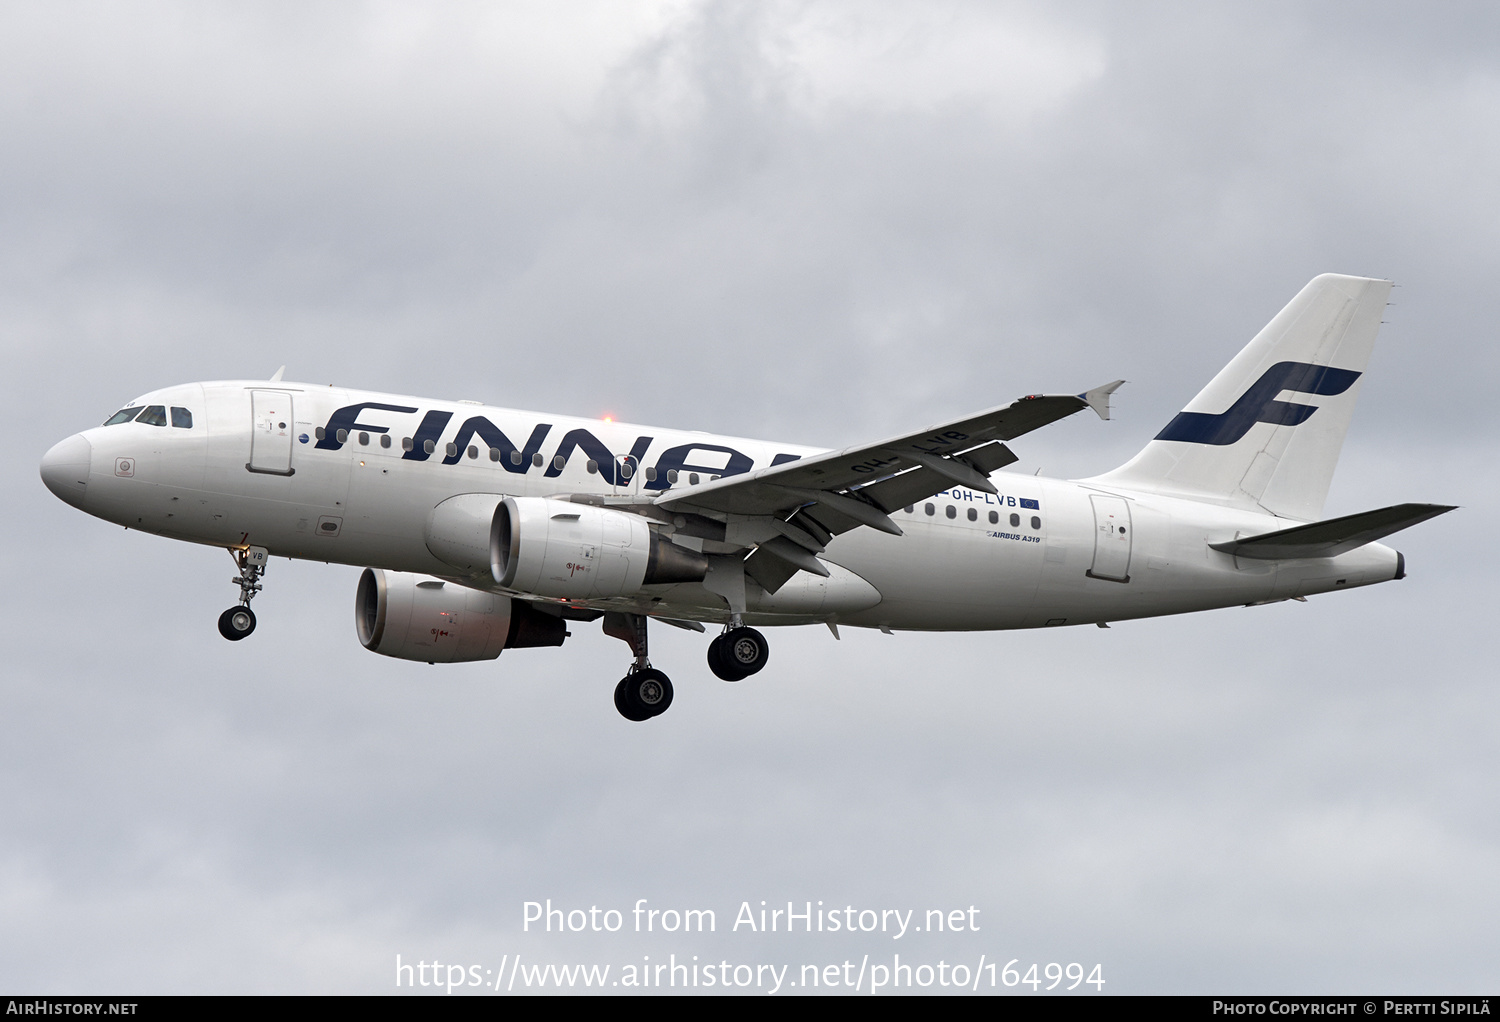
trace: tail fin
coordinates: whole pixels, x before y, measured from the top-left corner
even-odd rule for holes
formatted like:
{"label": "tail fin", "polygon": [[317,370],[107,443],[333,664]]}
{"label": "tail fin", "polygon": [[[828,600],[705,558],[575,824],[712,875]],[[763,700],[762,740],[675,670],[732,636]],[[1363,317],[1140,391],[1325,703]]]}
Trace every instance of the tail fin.
{"label": "tail fin", "polygon": [[1120,487],[1167,493],[1309,521],[1316,520],[1321,513],[1391,286],[1390,281],[1326,274],[1316,277],[1132,460],[1095,481]]}

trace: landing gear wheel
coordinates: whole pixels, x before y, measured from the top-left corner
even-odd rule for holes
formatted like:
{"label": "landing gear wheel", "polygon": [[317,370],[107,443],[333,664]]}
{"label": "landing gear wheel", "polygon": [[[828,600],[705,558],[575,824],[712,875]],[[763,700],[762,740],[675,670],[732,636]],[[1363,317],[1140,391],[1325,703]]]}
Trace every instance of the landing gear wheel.
{"label": "landing gear wheel", "polygon": [[649,714],[642,715],[627,703],[625,695],[626,685],[626,679],[622,679],[617,685],[614,694],[615,707],[620,714],[628,720],[639,722],[649,718]]}
{"label": "landing gear wheel", "polygon": [[240,605],[230,608],[222,613],[218,620],[218,628],[222,636],[231,641],[237,641],[246,637],[254,631],[256,626],[256,617],[249,607]]}
{"label": "landing gear wheel", "polygon": [[755,629],[747,627],[739,627],[726,632],[711,642],[708,653],[708,661],[711,669],[715,675],[726,681],[739,681],[761,670],[768,660],[769,648],[765,637]]}
{"label": "landing gear wheel", "polygon": [[666,674],[651,668],[645,668],[633,672],[620,681],[615,690],[615,704],[617,709],[626,719],[639,722],[661,714],[670,706],[673,699],[673,687]]}
{"label": "landing gear wheel", "polygon": [[725,660],[725,636],[721,635],[711,641],[707,651],[707,660],[713,674],[722,680],[730,682],[737,682],[747,676]]}

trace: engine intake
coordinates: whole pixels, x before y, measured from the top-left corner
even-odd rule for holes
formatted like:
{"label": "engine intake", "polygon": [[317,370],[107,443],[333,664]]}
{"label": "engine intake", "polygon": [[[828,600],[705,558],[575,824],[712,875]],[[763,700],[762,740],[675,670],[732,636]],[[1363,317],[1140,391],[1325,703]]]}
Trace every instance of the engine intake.
{"label": "engine intake", "polygon": [[528,603],[505,596],[470,589],[419,575],[368,568],[361,575],[356,596],[356,627],[359,640],[367,649],[385,656],[431,663],[471,662],[496,659],[503,649],[562,645],[567,633],[564,620],[533,608]]}

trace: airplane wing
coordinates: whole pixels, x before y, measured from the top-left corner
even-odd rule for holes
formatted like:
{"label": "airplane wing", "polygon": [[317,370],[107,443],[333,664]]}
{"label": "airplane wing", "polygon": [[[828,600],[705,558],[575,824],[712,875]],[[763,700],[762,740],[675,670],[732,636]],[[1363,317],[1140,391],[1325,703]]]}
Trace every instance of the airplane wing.
{"label": "airplane wing", "polygon": [[825,575],[829,574],[816,557],[834,535],[865,525],[898,536],[902,533],[888,513],[957,485],[995,494],[987,475],[1017,459],[1004,442],[1090,407],[1107,420],[1109,395],[1125,381],[1117,381],[1077,395],[1031,395],[1002,406],[915,432],[722,479],[662,495],[654,503],[663,510],[760,519],[733,530],[758,546],[745,569],[772,593],[798,568]]}

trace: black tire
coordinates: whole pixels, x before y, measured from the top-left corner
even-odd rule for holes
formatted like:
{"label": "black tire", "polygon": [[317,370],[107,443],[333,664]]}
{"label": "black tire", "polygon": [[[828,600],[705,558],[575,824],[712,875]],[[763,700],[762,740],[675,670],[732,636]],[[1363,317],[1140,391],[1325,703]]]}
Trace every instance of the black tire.
{"label": "black tire", "polygon": [[720,638],[723,644],[720,656],[725,664],[742,678],[758,673],[766,665],[769,655],[768,643],[763,634],[752,628],[742,627],[730,631]]}
{"label": "black tire", "polygon": [[730,682],[737,682],[748,676],[730,662],[727,655],[728,648],[726,640],[728,635],[720,635],[711,641],[707,653],[707,661],[713,674],[722,680]]}
{"label": "black tire", "polygon": [[223,612],[218,619],[218,629],[223,637],[231,641],[237,641],[246,637],[254,631],[256,626],[256,617],[248,606],[237,605]]}
{"label": "black tire", "polygon": [[646,668],[627,675],[617,688],[616,706],[623,716],[633,721],[642,721],[664,713],[670,706],[674,696],[673,685],[664,673],[650,668]]}
{"label": "black tire", "polygon": [[627,679],[623,679],[617,684],[614,694],[615,707],[620,714],[628,720],[636,722],[648,719],[649,715],[641,716],[638,711],[627,703],[625,693]]}

